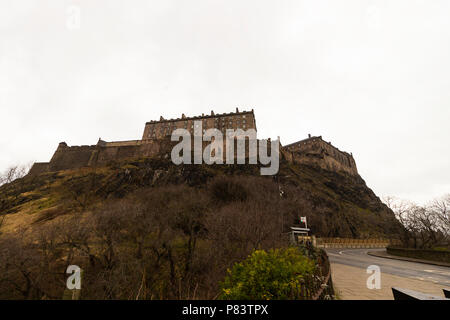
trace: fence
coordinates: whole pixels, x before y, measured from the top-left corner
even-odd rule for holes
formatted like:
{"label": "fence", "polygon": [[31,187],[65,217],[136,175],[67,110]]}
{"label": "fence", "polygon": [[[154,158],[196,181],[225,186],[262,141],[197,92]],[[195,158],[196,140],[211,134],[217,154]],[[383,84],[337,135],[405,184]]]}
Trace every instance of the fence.
{"label": "fence", "polygon": [[392,240],[380,238],[361,239],[343,238],[316,238],[316,246],[320,248],[384,248],[397,242]]}
{"label": "fence", "polygon": [[318,265],[318,267],[314,275],[307,276],[302,280],[304,280],[303,285],[301,288],[301,298],[307,300],[315,300],[334,299],[335,295],[331,275],[331,270],[329,260],[327,255],[325,251],[321,249],[316,249],[311,245],[303,245],[299,246],[304,250],[306,256],[316,261]]}

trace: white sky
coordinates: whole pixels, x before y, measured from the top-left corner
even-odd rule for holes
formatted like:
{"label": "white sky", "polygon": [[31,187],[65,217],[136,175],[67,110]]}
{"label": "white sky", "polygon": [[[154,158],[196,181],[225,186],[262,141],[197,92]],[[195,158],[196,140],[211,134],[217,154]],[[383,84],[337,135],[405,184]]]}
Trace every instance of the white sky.
{"label": "white sky", "polygon": [[[255,110],[259,138],[280,136],[283,145],[305,138],[307,134],[320,135],[342,150],[353,152],[360,174],[379,196],[393,195],[419,202],[450,192],[450,126],[450,1],[376,0],[308,0],[245,0],[137,1],[95,0],[0,0],[0,171],[5,170],[9,165],[34,161],[49,161],[59,142],[64,140],[70,145],[95,144],[100,137],[106,141],[140,139],[146,121],[180,116],[182,112],[190,116],[211,112],[232,112],[236,107]],[[80,29],[70,28],[73,16],[69,8],[75,5],[81,10]]]}

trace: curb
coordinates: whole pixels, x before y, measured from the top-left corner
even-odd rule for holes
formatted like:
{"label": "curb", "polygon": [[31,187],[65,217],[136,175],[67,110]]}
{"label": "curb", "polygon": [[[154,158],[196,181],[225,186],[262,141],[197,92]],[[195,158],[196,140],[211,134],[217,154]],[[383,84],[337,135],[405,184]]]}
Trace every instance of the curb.
{"label": "curb", "polygon": [[419,263],[427,264],[445,267],[449,267],[450,269],[450,263],[441,262],[428,260],[423,260],[412,258],[403,257],[390,255],[384,252],[369,251],[367,254],[375,257],[384,258],[388,259],[405,261]]}

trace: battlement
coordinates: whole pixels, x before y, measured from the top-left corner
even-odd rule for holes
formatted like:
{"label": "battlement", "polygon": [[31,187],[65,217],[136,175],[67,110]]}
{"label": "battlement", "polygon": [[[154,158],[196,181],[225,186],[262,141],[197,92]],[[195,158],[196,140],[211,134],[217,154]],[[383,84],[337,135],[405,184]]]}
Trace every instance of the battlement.
{"label": "battlement", "polygon": [[161,115],[160,120],[152,120],[145,123],[148,124],[160,123],[169,122],[181,121],[198,120],[212,118],[225,117],[234,116],[238,116],[247,114],[251,114],[254,118],[254,110],[248,111],[241,111],[240,112],[238,108],[236,108],[236,112],[224,113],[220,114],[220,113],[215,114],[213,110],[211,110],[211,114],[209,115],[202,114],[202,115],[190,117],[186,117],[184,112],[180,118],[170,119],[164,119]]}

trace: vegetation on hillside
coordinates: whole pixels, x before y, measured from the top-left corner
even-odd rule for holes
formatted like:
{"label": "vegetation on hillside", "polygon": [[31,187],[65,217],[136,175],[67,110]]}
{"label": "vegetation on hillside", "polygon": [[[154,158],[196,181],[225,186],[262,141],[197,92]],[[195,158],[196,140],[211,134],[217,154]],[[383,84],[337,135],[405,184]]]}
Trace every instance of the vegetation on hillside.
{"label": "vegetation on hillside", "polygon": [[35,299],[60,299],[63,295],[67,275],[65,271],[69,264],[79,265],[83,270],[82,299],[215,299],[221,294],[219,285],[226,275],[226,270],[256,250],[266,250],[287,247],[289,227],[298,222],[299,216],[308,216],[308,224],[315,235],[350,237],[391,236],[398,233],[399,224],[391,212],[366,186],[362,179],[325,171],[318,168],[291,164],[283,161],[276,177],[260,177],[257,165],[189,165],[175,166],[167,159],[138,159],[101,167],[49,173],[17,179],[0,187],[0,210],[3,223],[0,227],[0,298]]}

